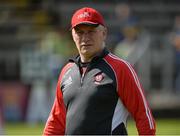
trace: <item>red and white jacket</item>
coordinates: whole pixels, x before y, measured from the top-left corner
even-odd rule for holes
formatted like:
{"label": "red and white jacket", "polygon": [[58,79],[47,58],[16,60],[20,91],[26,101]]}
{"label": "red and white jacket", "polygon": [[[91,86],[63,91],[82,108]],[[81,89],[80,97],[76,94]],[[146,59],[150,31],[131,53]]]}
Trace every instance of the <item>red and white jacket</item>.
{"label": "red and white jacket", "polygon": [[70,61],[62,70],[57,85],[56,96],[53,107],[46,124],[44,131],[44,135],[49,135],[68,134],[72,135],[87,134],[112,134],[119,135],[127,134],[126,125],[127,119],[129,114],[134,118],[139,135],[155,135],[156,128],[154,119],[145,97],[143,89],[134,70],[131,65],[127,62],[110,53],[105,48],[102,53],[94,58],[88,65],[85,73],[81,75],[80,57]]}

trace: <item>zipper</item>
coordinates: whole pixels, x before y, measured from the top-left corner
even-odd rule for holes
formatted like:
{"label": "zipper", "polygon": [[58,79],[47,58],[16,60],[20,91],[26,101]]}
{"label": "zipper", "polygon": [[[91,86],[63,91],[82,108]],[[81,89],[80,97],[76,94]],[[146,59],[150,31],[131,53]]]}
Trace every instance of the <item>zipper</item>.
{"label": "zipper", "polygon": [[91,68],[93,68],[91,67],[97,63],[97,59],[96,62],[94,58],[87,66],[87,67],[84,73],[81,75],[81,68],[79,66],[80,79],[80,84],[82,88],[84,77],[85,79],[85,76],[90,69]]}
{"label": "zipper", "polygon": [[80,81],[81,87],[83,85],[83,81],[84,77],[85,74],[84,73],[81,77]]}
{"label": "zipper", "polygon": [[[83,83],[85,76],[89,70],[92,64],[90,63],[92,62],[90,62],[87,67],[85,71],[82,75],[80,74],[81,75],[80,82],[80,83],[82,87]],[[81,72],[80,71],[80,73],[81,73]]]}
{"label": "zipper", "polygon": [[80,82],[81,86],[83,85],[83,81],[86,74],[89,68],[89,65],[88,65],[86,70],[81,76]]}

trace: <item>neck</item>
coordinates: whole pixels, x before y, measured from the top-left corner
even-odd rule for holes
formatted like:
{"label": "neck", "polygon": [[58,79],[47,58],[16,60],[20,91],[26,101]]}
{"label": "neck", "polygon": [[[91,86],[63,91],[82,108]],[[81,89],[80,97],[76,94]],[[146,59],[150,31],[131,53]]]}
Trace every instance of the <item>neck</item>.
{"label": "neck", "polygon": [[95,56],[89,57],[87,57],[83,55],[80,55],[81,61],[82,63],[86,63],[91,62],[91,61],[94,57]]}

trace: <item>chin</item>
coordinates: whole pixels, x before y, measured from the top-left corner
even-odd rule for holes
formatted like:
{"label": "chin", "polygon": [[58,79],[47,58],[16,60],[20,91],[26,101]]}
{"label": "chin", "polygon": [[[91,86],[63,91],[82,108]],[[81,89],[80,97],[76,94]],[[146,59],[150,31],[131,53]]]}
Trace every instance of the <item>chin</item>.
{"label": "chin", "polygon": [[87,50],[83,50],[82,52],[81,50],[81,54],[85,55],[86,56],[92,56],[93,52],[91,52]]}
{"label": "chin", "polygon": [[90,49],[82,49],[81,52],[81,53],[85,54],[83,53],[89,53],[90,51]]}

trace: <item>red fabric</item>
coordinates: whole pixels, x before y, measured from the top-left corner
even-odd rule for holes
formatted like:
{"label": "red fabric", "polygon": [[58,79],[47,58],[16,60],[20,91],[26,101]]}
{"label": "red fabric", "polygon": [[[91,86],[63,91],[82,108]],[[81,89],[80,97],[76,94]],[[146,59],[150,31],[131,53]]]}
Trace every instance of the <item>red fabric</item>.
{"label": "red fabric", "polygon": [[66,124],[65,123],[66,115],[66,111],[63,99],[62,91],[60,89],[60,85],[62,78],[62,77],[67,70],[72,66],[72,63],[69,63],[63,68],[58,81],[56,91],[56,96],[53,107],[50,114],[44,129],[43,135],[45,136],[50,135],[64,135],[65,133],[65,128]]}
{"label": "red fabric", "polygon": [[154,119],[147,103],[146,99],[144,95],[144,92],[140,84],[136,74],[134,70],[130,64],[123,60],[122,60],[111,54],[106,56],[105,59],[111,66],[113,69],[116,75],[117,83],[117,88],[118,94],[121,100],[129,112],[130,112],[134,119],[136,123],[136,126],[138,130],[139,135],[155,135],[156,128]]}

